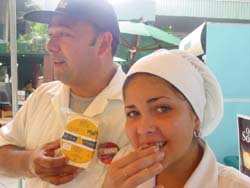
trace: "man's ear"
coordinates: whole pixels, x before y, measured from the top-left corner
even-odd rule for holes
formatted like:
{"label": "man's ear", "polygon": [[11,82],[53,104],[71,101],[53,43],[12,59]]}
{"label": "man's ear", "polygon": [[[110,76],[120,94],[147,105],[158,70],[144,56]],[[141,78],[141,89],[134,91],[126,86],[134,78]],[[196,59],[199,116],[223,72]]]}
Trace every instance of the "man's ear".
{"label": "man's ear", "polygon": [[101,55],[102,55],[108,52],[109,50],[111,54],[112,52],[112,42],[113,38],[111,33],[110,32],[106,32],[102,34],[100,38],[101,38],[99,46],[98,54]]}

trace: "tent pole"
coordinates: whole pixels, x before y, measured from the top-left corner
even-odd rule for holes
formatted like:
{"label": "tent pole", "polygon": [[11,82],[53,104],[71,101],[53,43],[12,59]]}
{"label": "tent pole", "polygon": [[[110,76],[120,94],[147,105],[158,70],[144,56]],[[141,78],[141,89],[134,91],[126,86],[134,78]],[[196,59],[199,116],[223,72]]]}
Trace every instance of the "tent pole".
{"label": "tent pole", "polygon": [[[12,108],[13,118],[16,114],[18,109],[17,92],[17,56],[16,29],[16,0],[9,0],[9,14],[10,20],[9,18],[10,28],[10,50],[11,64],[11,68],[12,92]],[[18,187],[21,188],[22,188],[22,181],[20,178],[18,181]]]}
{"label": "tent pole", "polygon": [[13,115],[14,117],[18,109],[17,96],[17,53],[16,34],[16,1],[14,0],[9,0],[9,12],[10,20],[9,18],[10,24],[10,48],[11,66],[11,71],[12,89],[12,109]]}
{"label": "tent pole", "polygon": [[131,57],[130,66],[131,66],[135,63],[135,59],[137,51],[138,45],[139,47],[140,40],[140,36],[138,35],[137,34],[134,38],[134,50],[136,51],[132,52],[131,53]]}

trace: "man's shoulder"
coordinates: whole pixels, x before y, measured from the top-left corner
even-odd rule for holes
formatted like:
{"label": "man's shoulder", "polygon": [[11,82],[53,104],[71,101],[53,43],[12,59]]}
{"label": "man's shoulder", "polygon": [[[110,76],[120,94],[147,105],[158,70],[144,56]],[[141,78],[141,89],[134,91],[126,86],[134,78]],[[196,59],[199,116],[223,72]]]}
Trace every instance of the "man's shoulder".
{"label": "man's shoulder", "polygon": [[36,89],[35,94],[36,92],[36,96],[37,95],[48,93],[53,94],[60,92],[63,87],[65,87],[65,86],[62,82],[58,81],[51,81],[53,82],[44,83]]}
{"label": "man's shoulder", "polygon": [[55,97],[64,96],[67,94],[68,89],[67,89],[68,87],[61,82],[59,81],[55,81],[51,82],[45,83],[39,86],[28,98],[26,102],[26,103],[30,104],[34,106],[42,104],[45,104],[47,100],[47,102],[51,102],[51,99]]}

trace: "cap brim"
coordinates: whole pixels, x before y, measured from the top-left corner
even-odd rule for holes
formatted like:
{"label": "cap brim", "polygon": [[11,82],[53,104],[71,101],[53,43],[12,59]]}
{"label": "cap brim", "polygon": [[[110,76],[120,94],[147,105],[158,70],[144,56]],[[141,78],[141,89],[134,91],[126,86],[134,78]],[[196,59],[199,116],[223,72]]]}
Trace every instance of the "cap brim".
{"label": "cap brim", "polygon": [[23,16],[24,19],[29,21],[42,23],[47,24],[49,24],[51,20],[52,16],[60,14],[64,14],[64,13],[57,11],[33,11],[28,13]]}

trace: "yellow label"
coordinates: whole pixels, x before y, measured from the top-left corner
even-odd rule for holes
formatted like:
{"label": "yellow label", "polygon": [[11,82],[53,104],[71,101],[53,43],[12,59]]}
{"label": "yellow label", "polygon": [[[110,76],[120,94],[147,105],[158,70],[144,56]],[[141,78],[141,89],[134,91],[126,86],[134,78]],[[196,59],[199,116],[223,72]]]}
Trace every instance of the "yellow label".
{"label": "yellow label", "polygon": [[96,148],[96,143],[98,135],[98,130],[97,125],[93,124],[95,123],[85,118],[76,118],[78,119],[74,119],[68,123],[67,124],[65,128],[65,132],[61,140],[61,144],[62,152],[66,158],[75,163],[85,163],[90,161],[93,157]]}
{"label": "yellow label", "polygon": [[80,118],[79,119],[75,119],[69,122],[66,126],[66,130],[68,130],[70,132],[78,134],[82,136],[96,140],[97,140],[98,132],[97,126],[92,122],[86,119]]}

